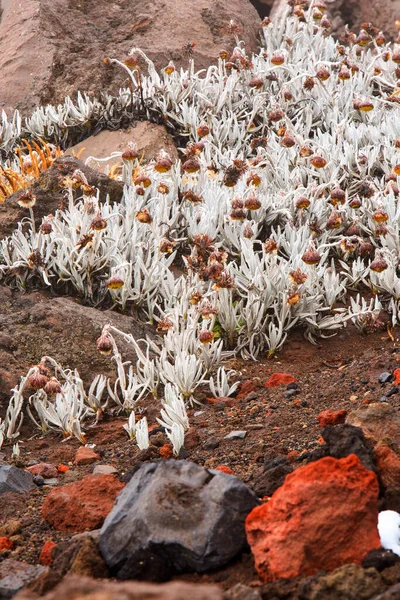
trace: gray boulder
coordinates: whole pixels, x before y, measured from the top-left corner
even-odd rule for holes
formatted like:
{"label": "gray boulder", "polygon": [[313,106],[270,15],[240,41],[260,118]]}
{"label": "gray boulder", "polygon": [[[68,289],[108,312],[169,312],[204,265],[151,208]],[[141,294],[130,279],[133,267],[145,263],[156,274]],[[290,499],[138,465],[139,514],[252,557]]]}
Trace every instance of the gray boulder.
{"label": "gray boulder", "polygon": [[170,460],[144,464],[138,470],[118,497],[113,509],[106,519],[100,533],[99,543],[101,552],[112,574],[121,579],[145,579],[155,581],[165,580],[173,574],[188,571],[204,572],[224,565],[246,546],[246,539],[244,523],[248,513],[259,503],[254,493],[236,477],[204,468],[191,462]]}
{"label": "gray boulder", "polygon": [[25,494],[29,492],[34,486],[32,474],[28,472],[11,465],[0,465],[0,494],[11,492]]}
{"label": "gray boulder", "polygon": [[0,600],[11,598],[20,590],[40,576],[44,572],[45,567],[39,565],[35,566],[22,562],[10,559],[7,559],[0,563]]}

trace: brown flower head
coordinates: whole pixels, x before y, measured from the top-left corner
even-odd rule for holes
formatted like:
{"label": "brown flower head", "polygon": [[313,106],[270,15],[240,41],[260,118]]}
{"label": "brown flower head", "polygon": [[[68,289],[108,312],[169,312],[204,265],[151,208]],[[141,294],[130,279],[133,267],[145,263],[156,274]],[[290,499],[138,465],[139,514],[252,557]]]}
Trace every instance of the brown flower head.
{"label": "brown flower head", "polygon": [[146,207],[136,212],[136,218],[139,222],[149,224],[151,224],[153,220],[151,215],[148,209]]}
{"label": "brown flower head", "polygon": [[21,193],[16,201],[18,205],[22,207],[23,208],[32,208],[36,203],[37,198],[36,197],[31,191],[27,190]]}
{"label": "brown flower head", "polygon": [[103,332],[102,332],[101,336],[98,338],[96,346],[98,351],[103,355],[109,355],[112,353],[113,349],[112,341],[111,341],[110,337],[107,333]]}
{"label": "brown flower head", "polygon": [[123,279],[115,275],[107,279],[106,284],[107,288],[111,290],[117,290],[122,288],[124,284],[124,283]]}

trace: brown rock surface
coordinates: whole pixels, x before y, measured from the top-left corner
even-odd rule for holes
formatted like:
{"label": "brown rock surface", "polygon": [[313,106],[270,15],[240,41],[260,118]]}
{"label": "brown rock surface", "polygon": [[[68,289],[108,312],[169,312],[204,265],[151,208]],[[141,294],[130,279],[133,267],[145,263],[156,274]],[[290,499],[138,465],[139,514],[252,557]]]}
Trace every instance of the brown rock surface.
{"label": "brown rock surface", "polygon": [[[0,412],[1,415],[1,400],[9,398],[11,388],[16,385],[20,376],[25,374],[30,367],[38,362],[43,355],[52,356],[66,368],[77,368],[85,383],[90,383],[98,372],[115,377],[115,366],[109,358],[101,355],[96,348],[96,342],[104,325],[110,322],[124,331],[131,333],[139,339],[150,333],[151,329],[139,324],[134,318],[108,310],[102,311],[82,305],[76,300],[65,297],[53,298],[45,291],[22,294],[15,293],[11,289],[0,286],[0,304],[2,308],[0,315]],[[118,339],[118,344],[124,358],[134,360],[136,356],[131,345]]]}
{"label": "brown rock surface", "polygon": [[95,452],[89,447],[82,446],[78,448],[75,458],[75,465],[84,465],[91,464],[100,460],[100,455]]}
{"label": "brown rock surface", "polygon": [[80,481],[55,489],[47,496],[42,508],[42,515],[45,520],[60,531],[79,532],[95,529],[101,526],[105,518],[112,509],[115,499],[124,486],[114,475],[105,475],[97,476],[89,475]]}
{"label": "brown rock surface", "polygon": [[56,467],[52,464],[41,462],[27,468],[27,470],[33,475],[39,475],[45,479],[57,478],[59,474]]}
{"label": "brown rock surface", "polygon": [[[156,584],[134,581],[118,583],[108,582],[99,582],[89,578],[72,575],[66,577],[54,590],[44,596],[44,600],[83,600],[87,598],[91,600],[113,600],[117,599],[132,600],[188,600],[222,600],[224,595],[217,585],[199,584],[180,582],[173,582],[162,584]],[[23,590],[16,596],[14,600],[31,600],[36,599],[37,595],[28,590]]]}
{"label": "brown rock surface", "polygon": [[[346,24],[353,30],[358,32],[362,23],[370,22],[392,38],[396,38],[395,20],[400,18],[400,0],[381,0],[372,2],[367,0],[326,0],[327,9],[327,14],[331,20],[334,35],[340,35],[343,31]],[[281,18],[288,7],[287,0],[275,0],[270,15],[271,18],[275,21]]]}
{"label": "brown rock surface", "polygon": [[178,2],[174,0],[143,2],[136,0],[116,0],[111,3],[107,0],[27,0],[23,2],[3,0],[4,11],[0,33],[0,51],[7,56],[6,68],[2,67],[0,87],[5,108],[18,107],[26,110],[39,103],[56,103],[63,100],[66,95],[75,95],[78,90],[97,93],[106,90],[117,92],[120,86],[127,85],[126,74],[121,68],[105,66],[104,61],[105,56],[123,59],[133,46],[140,47],[162,69],[172,58],[178,67],[187,65],[187,58],[181,47],[188,41],[196,41],[195,60],[196,69],[205,68],[217,58],[221,47],[232,49],[234,40],[222,32],[232,18],[243,28],[243,36],[249,51],[256,51],[260,17],[249,0],[233,0],[227,5],[220,0],[200,0],[196,3]]}
{"label": "brown rock surface", "polygon": [[[76,158],[69,156],[65,156],[57,159],[50,168],[45,171],[37,178],[29,189],[37,198],[34,208],[35,223],[39,225],[44,217],[65,205],[66,191],[61,185],[65,176],[72,174],[74,170],[78,169],[82,171],[86,177],[89,184],[99,189],[101,202],[105,200],[108,193],[112,202],[119,202],[122,196],[123,184],[106,176],[87,166]],[[16,201],[22,192],[16,192],[8,197],[4,203],[0,203],[0,238],[11,234],[23,218],[29,216],[27,209],[21,208]]]}
{"label": "brown rock surface", "polygon": [[139,121],[133,126],[125,130],[121,129],[114,131],[102,131],[98,135],[92,136],[77,144],[68,149],[65,155],[73,155],[78,156],[84,162],[90,158],[87,165],[105,174],[107,166],[122,165],[122,159],[118,156],[104,162],[95,159],[103,159],[109,157],[112,152],[123,152],[126,148],[128,142],[135,142],[141,156],[143,152],[144,161],[146,162],[156,157],[160,150],[162,149],[169,153],[172,159],[176,159],[178,155],[177,150],[172,138],[167,132],[164,126],[151,123],[147,121]]}
{"label": "brown rock surface", "polygon": [[68,573],[96,578],[104,578],[108,576],[108,569],[100,553],[97,543],[90,534],[80,534],[64,542],[59,543],[52,551],[52,555],[54,558],[53,569],[60,574],[60,579]]}
{"label": "brown rock surface", "polygon": [[380,403],[376,402],[353,411],[346,417],[346,422],[362,429],[366,438],[369,438],[375,444],[382,440],[387,441],[391,444],[396,451],[400,450],[400,417],[397,411],[389,404],[384,402]]}

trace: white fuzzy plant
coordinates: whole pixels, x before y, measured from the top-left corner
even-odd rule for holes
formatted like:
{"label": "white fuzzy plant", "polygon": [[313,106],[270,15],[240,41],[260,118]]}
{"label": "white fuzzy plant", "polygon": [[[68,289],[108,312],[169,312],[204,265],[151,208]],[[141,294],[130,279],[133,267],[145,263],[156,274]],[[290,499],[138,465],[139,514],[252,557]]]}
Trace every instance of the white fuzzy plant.
{"label": "white fuzzy plant", "polygon": [[[191,61],[188,71],[175,69],[159,73],[145,56],[148,72],[138,82],[137,73],[124,66],[133,81],[134,93],[122,89],[118,97],[95,101],[80,93],[76,105],[69,98],[57,110],[50,106],[38,109],[23,125],[17,114],[12,122],[2,115],[3,148],[10,153],[19,135],[51,135],[57,141],[90,121],[114,119],[131,105],[162,114],[167,124],[192,142],[200,141],[199,128],[206,123],[210,131],[201,139],[205,147],[198,157],[198,172],[187,173],[183,160],[175,161],[168,172],[157,172],[155,164],[125,166],[126,188],[119,204],[85,198],[74,202],[70,190],[68,209],[56,212],[49,235],[20,226],[10,238],[1,242],[0,272],[5,282],[24,289],[38,282],[81,295],[86,301],[97,305],[110,300],[121,308],[133,306],[153,324],[167,317],[175,324],[165,335],[152,359],[142,352],[132,390],[126,392],[125,408],[130,411],[138,393],[148,385],[155,396],[160,382],[176,385],[184,398],[192,398],[197,387],[205,382],[232,348],[244,357],[256,359],[263,351],[271,355],[282,347],[292,326],[302,325],[310,341],[344,326],[355,317],[347,297],[347,289],[370,287],[391,310],[394,325],[398,319],[400,287],[396,269],[399,258],[400,211],[395,191],[385,179],[400,183],[392,171],[400,161],[397,140],[400,134],[397,103],[386,96],[397,89],[396,63],[385,52],[395,52],[388,44],[380,47],[373,41],[359,54],[354,44],[338,52],[337,42],[312,17],[312,8],[303,22],[292,16],[263,28],[264,46],[257,55],[246,57],[242,42],[233,51],[234,69],[224,60],[197,74]],[[180,244],[185,247],[201,234],[210,235],[216,249],[228,253],[224,269],[233,279],[233,289],[216,289],[214,283],[190,272],[177,275],[171,271]],[[188,300],[189,291],[197,291],[215,306],[221,337],[201,347],[196,336],[204,326],[212,330],[216,321],[205,323]],[[354,248],[366,237],[385,253],[387,268],[382,272],[373,271],[371,258],[359,256],[347,241],[347,229],[357,221],[359,229]],[[256,194],[261,206],[235,221],[230,212],[233,199],[247,200]],[[247,170],[231,188],[224,184],[226,169],[236,159],[245,161]],[[128,176],[134,166],[151,182],[140,194]],[[331,190],[339,185],[346,189],[345,202],[333,206],[329,199]],[[320,257],[317,264],[309,265],[302,260],[312,240]],[[107,226],[100,231],[92,230],[93,211],[98,211]],[[284,126],[294,142],[290,147],[283,145],[277,126]],[[378,214],[382,208],[387,215],[386,231],[376,232]],[[107,290],[106,281],[115,275],[124,282],[120,289]],[[267,251],[263,243],[267,236],[277,242],[277,252]],[[292,283],[292,273],[300,268],[307,278],[300,283]],[[202,197],[195,205],[184,197],[189,191]],[[250,144],[256,135],[266,140],[257,150]],[[324,168],[316,168],[311,161],[316,156],[326,160]],[[349,66],[347,78],[337,79],[345,60]],[[370,112],[359,111],[356,101],[369,102]],[[372,191],[354,205],[366,183]],[[147,222],[139,221],[137,215],[146,210],[151,217]],[[92,241],[82,246],[81,236],[93,233]],[[276,65],[271,58],[280,52],[284,63]],[[361,302],[360,313],[371,314],[368,305]],[[308,208],[298,208],[300,198],[308,199]],[[160,251],[166,238],[171,242],[169,251]],[[328,78],[317,77],[319,69],[328,70]],[[278,124],[271,118],[272,112],[281,111]],[[301,153],[302,148],[310,147],[311,156]],[[31,261],[34,251],[41,260]],[[209,169],[212,162],[219,171]],[[252,85],[255,78],[262,84]]]}

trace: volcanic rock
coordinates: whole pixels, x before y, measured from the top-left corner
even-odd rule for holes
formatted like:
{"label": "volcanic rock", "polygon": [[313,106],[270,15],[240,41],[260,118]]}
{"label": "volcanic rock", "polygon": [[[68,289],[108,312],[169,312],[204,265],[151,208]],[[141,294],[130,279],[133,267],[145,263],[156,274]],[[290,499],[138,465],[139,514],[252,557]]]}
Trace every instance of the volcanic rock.
{"label": "volcanic rock", "polygon": [[[64,102],[65,96],[76,96],[77,90],[99,95],[106,90],[117,91],[128,84],[126,71],[119,67],[103,63],[105,57],[124,59],[132,47],[139,47],[153,60],[159,69],[164,68],[172,58],[177,68],[188,68],[188,57],[184,47],[187,42],[196,42],[194,57],[196,70],[203,69],[216,60],[222,47],[232,51],[235,44],[234,37],[225,31],[231,18],[242,28],[240,39],[244,39],[248,53],[257,50],[257,39],[260,17],[249,0],[232,0],[228,6],[218,1],[201,0],[193,4],[171,0],[156,0],[147,4],[138,0],[82,2],[59,0],[25,0],[19,4],[13,0],[2,1],[3,14],[0,26],[0,53],[6,57],[0,75],[1,100],[4,107],[9,110],[16,107],[26,110],[37,104]],[[146,73],[146,63],[141,60],[140,65]],[[29,56],[29,67],[25,58]]]}
{"label": "volcanic rock", "polygon": [[78,448],[75,458],[75,465],[86,465],[91,464],[100,460],[101,459],[100,455],[95,452],[89,447],[82,446]]}
{"label": "volcanic rock", "polygon": [[371,470],[376,471],[373,452],[369,446],[361,429],[347,424],[328,426],[321,432],[325,443],[311,453],[310,460],[316,460],[326,456],[331,456],[335,458],[343,458],[352,454],[357,455],[364,467]]}
{"label": "volcanic rock", "polygon": [[108,576],[108,569],[100,553],[97,541],[90,535],[79,535],[71,538],[56,545],[52,552],[52,556],[54,560],[52,568],[60,574],[60,578],[64,576],[68,573],[96,578],[104,578]]}
{"label": "volcanic rock", "polygon": [[319,413],[318,417],[318,421],[321,427],[324,428],[329,425],[335,425],[344,423],[347,415],[347,410],[340,410],[336,411],[330,410],[326,410]]}
{"label": "volcanic rock", "polygon": [[370,600],[398,600],[399,597],[400,599],[400,583],[396,583],[396,584],[392,586],[382,593],[377,596],[375,596]]}
{"label": "volcanic rock", "polygon": [[287,476],[283,485],[275,493],[269,502],[254,509],[246,519],[247,538],[255,558],[255,564],[260,577],[265,581],[281,578],[315,574],[321,570],[330,571],[348,563],[359,564],[370,550],[381,547],[377,529],[379,488],[376,475],[363,467],[357,456],[351,455],[343,459],[324,458],[299,468]]}
{"label": "volcanic rock", "polygon": [[[344,27],[347,23],[354,31],[358,32],[363,23],[371,23],[393,39],[396,35],[395,21],[398,17],[399,5],[397,0],[379,0],[379,2],[370,2],[367,0],[328,0],[327,5],[328,9],[326,13],[332,24],[332,30],[335,36],[341,37],[344,32]],[[270,15],[273,21],[275,22],[281,19],[288,7],[287,0],[275,0]]]}
{"label": "volcanic rock", "polygon": [[244,525],[245,517],[258,502],[254,494],[236,477],[216,471],[212,471],[187,461],[171,460],[144,464],[133,476],[119,497],[114,508],[106,520],[100,532],[100,550],[112,574],[121,579],[138,578],[153,580],[162,580],[174,574],[191,570],[201,572],[224,565],[241,551],[246,544]]}
{"label": "volcanic rock", "polygon": [[30,472],[33,475],[39,475],[45,479],[50,478],[57,478],[59,474],[55,465],[48,463],[41,462],[27,468],[26,470]]}
{"label": "volcanic rock", "polygon": [[[41,173],[28,189],[35,195],[37,199],[34,209],[35,222],[37,227],[41,224],[43,217],[65,206],[65,190],[62,186],[63,179],[77,169],[83,172],[89,184],[94,187],[99,189],[99,200],[103,203],[109,194],[111,202],[120,202],[123,191],[123,183],[113,179],[87,166],[81,161],[74,157],[68,156],[61,156],[46,170]],[[18,191],[7,197],[4,203],[0,204],[0,238],[10,235],[16,228],[18,223],[28,214],[26,209],[20,207],[16,201],[22,193]]]}
{"label": "volcanic rock", "polygon": [[[84,306],[74,299],[65,297],[53,297],[44,291],[19,294],[4,286],[0,286],[0,331],[13,338],[13,347],[8,349],[0,348],[0,399],[8,400],[10,396],[10,389],[16,385],[20,376],[26,373],[31,366],[38,363],[43,355],[51,356],[65,367],[78,368],[80,375],[86,384],[90,384],[95,374],[102,373],[107,376],[114,376],[115,367],[110,360],[99,353],[96,348],[96,340],[101,333],[102,328],[107,322],[116,325],[122,330],[130,333],[137,339],[153,335],[151,326],[140,325],[134,317],[117,314],[112,310],[100,311],[92,307]],[[131,344],[122,340],[118,340],[118,346],[125,360],[136,360],[136,355]],[[119,432],[113,428],[114,440]],[[66,451],[58,448],[56,455]],[[126,437],[121,427],[121,438]],[[73,460],[73,451],[68,460]]]}
{"label": "volcanic rock", "polygon": [[364,569],[360,566],[354,564],[350,564],[339,568],[328,574],[323,574],[300,583],[298,590],[299,597],[303,600],[370,600],[373,595],[382,592],[385,586],[381,580],[378,572],[372,568]]}
{"label": "volcanic rock", "polygon": [[362,566],[365,568],[374,568],[379,572],[391,567],[396,564],[400,562],[400,557],[398,556],[390,550],[386,550],[382,548],[378,549],[375,549],[368,553],[362,562]]}
{"label": "volcanic rock", "polygon": [[110,131],[106,130],[90,137],[68,149],[65,154],[79,156],[80,160],[85,161],[89,159],[88,164],[90,167],[104,173],[106,168],[123,164],[122,158],[117,156],[105,161],[95,160],[107,158],[114,152],[123,152],[126,148],[128,143],[132,142],[136,143],[140,158],[143,154],[143,162],[147,162],[156,158],[161,149],[166,151],[170,156],[174,160],[178,158],[178,153],[173,139],[167,132],[166,128],[162,125],[155,124],[147,121],[139,121],[127,129],[119,129],[115,131]]}
{"label": "volcanic rock", "polygon": [[42,517],[59,531],[80,532],[97,528],[101,526],[105,518],[111,510],[116,497],[124,486],[114,475],[102,475],[98,476],[88,475],[82,480],[58,488],[52,491],[46,498],[42,508]]}
{"label": "volcanic rock", "polygon": [[118,470],[114,467],[111,465],[96,465],[93,470],[93,475],[115,474],[117,474]]}
{"label": "volcanic rock", "polygon": [[[83,600],[87,597],[93,600],[114,600],[118,599],[131,600],[189,600],[223,600],[223,594],[217,585],[187,583],[179,581],[171,582],[159,585],[135,581],[119,582],[98,581],[88,578],[69,574],[55,589],[44,596],[44,600]],[[37,595],[26,588],[17,595],[15,600],[37,600]]]}
{"label": "volcanic rock", "polygon": [[0,495],[6,493],[12,492],[22,494],[26,494],[34,487],[32,474],[11,465],[0,465]]}
{"label": "volcanic rock", "polygon": [[397,411],[392,406],[387,403],[372,403],[368,405],[351,412],[346,419],[346,423],[353,425],[362,429],[366,438],[370,438],[374,444],[382,440],[389,441],[393,444],[395,451],[400,450],[400,416]]}
{"label": "volcanic rock", "polygon": [[293,466],[287,458],[282,456],[279,456],[264,463],[264,471],[257,479],[253,488],[258,497],[271,496],[283,483],[286,476],[293,471]]}
{"label": "volcanic rock", "polygon": [[5,599],[13,597],[16,593],[29,583],[36,579],[44,570],[44,566],[36,566],[10,559],[7,559],[0,563],[0,599]]}
{"label": "volcanic rock", "polygon": [[378,443],[374,449],[375,458],[380,479],[384,489],[385,504],[385,508],[394,511],[400,512],[400,456],[393,451],[390,447],[382,443]]}

